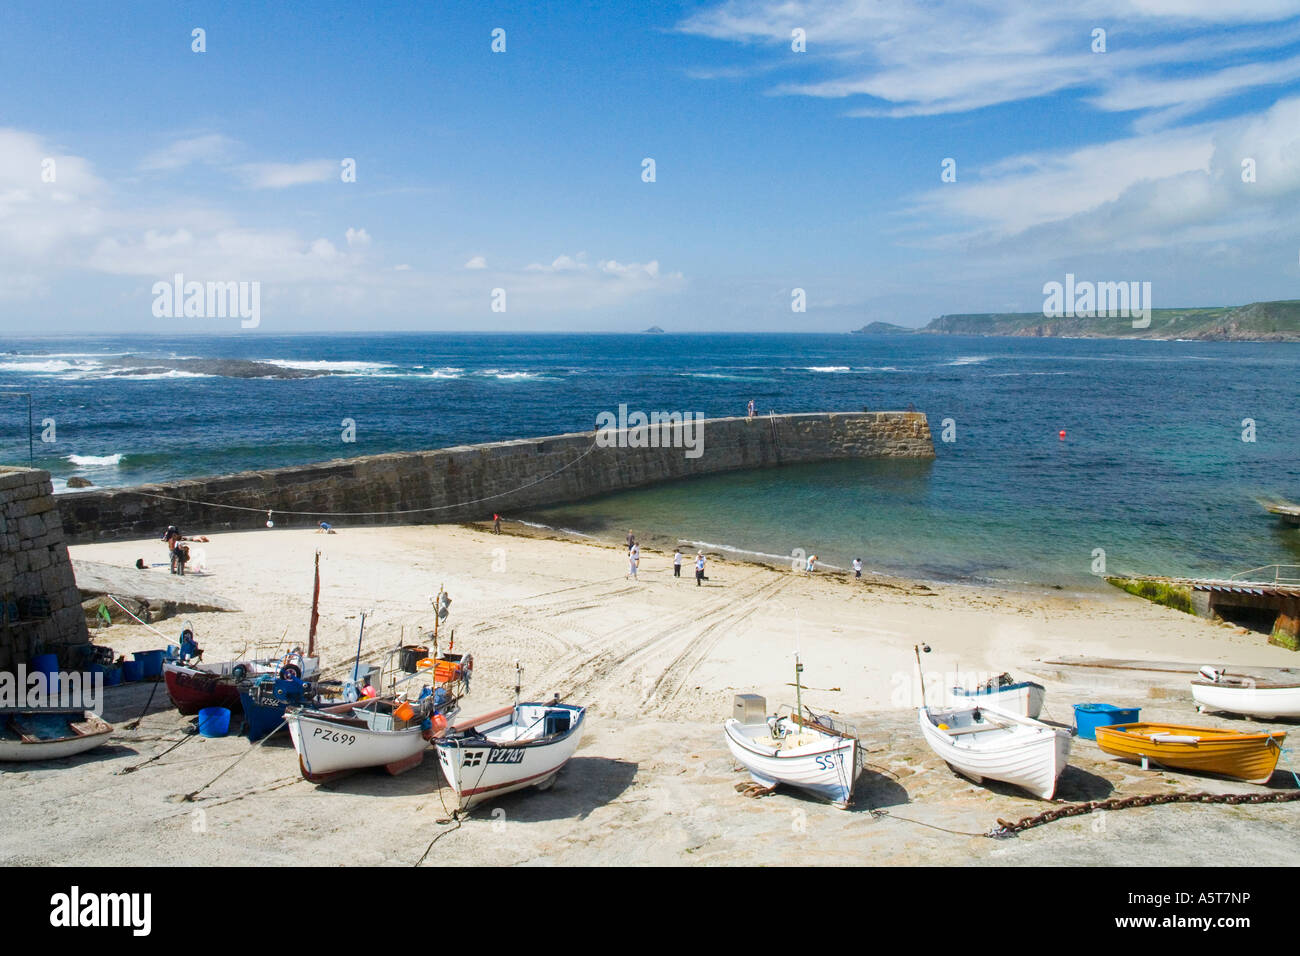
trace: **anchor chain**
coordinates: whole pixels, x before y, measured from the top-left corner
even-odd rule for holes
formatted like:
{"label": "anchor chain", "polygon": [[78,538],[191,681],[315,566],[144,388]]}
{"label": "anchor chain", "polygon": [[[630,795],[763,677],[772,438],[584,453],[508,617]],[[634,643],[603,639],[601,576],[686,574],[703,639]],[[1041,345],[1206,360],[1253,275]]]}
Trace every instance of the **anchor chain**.
{"label": "anchor chain", "polygon": [[1100,810],[1106,811],[1178,803],[1226,804],[1230,805],[1280,803],[1300,800],[1300,790],[1264,793],[1218,794],[1203,792],[1154,794],[1087,802],[1062,806],[1013,822],[997,818],[998,826],[984,835],[993,838],[1004,838],[1047,823]]}

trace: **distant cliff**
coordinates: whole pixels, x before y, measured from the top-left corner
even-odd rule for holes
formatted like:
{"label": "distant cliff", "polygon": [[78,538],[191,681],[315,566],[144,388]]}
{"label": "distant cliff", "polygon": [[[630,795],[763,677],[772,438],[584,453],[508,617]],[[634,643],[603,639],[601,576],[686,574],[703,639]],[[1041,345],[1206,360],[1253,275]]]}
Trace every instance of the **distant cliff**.
{"label": "distant cliff", "polygon": [[1300,341],[1300,300],[1285,300],[1238,306],[1151,310],[1149,326],[1134,329],[1133,319],[1126,317],[1046,317],[1041,313],[952,314],[938,317],[921,329],[909,330],[886,323],[876,322],[855,331],[859,333],[894,333],[911,331],[918,334],[941,334],[1034,337],[1185,339],[1215,341]]}

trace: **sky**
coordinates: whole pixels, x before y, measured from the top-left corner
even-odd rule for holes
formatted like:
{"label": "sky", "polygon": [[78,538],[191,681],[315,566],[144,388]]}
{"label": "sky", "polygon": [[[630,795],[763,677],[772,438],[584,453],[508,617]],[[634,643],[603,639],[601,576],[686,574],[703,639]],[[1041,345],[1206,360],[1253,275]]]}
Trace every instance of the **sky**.
{"label": "sky", "polygon": [[[1080,0],[1066,4],[1029,0],[734,0],[693,3],[171,3],[9,3],[0,35],[0,335],[82,333],[292,334],[337,331],[638,331],[654,324],[673,332],[844,331],[878,320],[916,327],[943,313],[1041,310],[1044,283],[1063,280],[1150,281],[1155,308],[1300,298],[1300,0]],[[159,316],[157,284],[256,282],[261,310],[255,328],[228,316]]]}

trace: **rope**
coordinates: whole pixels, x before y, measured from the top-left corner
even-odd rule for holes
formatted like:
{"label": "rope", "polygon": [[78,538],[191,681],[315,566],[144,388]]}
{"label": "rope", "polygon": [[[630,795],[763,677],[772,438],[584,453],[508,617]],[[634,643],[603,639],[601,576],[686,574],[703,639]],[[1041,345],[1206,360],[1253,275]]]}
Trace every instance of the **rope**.
{"label": "rope", "polygon": [[285,716],[276,727],[253,746],[249,748],[215,777],[197,790],[184,795],[183,802],[193,802],[197,796],[214,783],[241,761],[259,748],[268,740],[278,732],[282,727],[286,725],[289,718]]}
{"label": "rope", "polygon": [[138,617],[127,608],[111,594],[105,595],[121,608],[126,614],[158,636],[170,641],[171,639]]}
{"label": "rope", "polygon": [[[157,689],[162,680],[157,680],[154,684],[144,707],[136,719],[125,725],[125,729],[132,730],[137,728],[144,717],[149,711]],[[169,640],[165,635],[136,616],[111,594],[106,594],[108,598],[132,618],[162,638]]]}
{"label": "rope", "polygon": [[598,445],[594,439],[592,443],[581,455],[547,475],[508,491],[456,503],[423,508],[387,511],[353,512],[298,511],[274,509],[202,501],[195,499],[151,493],[129,489],[122,489],[122,493],[128,492],[146,497],[199,505],[204,507],[262,513],[275,513],[294,516],[344,518],[409,515],[464,507],[513,495],[550,479],[571,467],[589,455]]}
{"label": "rope", "polygon": [[952,834],[973,837],[986,837],[990,834],[954,830],[915,819],[898,816],[885,809],[873,809],[869,811],[874,818],[889,818],[911,823]]}
{"label": "rope", "polygon": [[140,764],[117,771],[115,775],[124,775],[132,773],[157,760],[174,750],[197,734],[196,732],[188,732],[183,736],[174,744],[161,753],[154,756]]}

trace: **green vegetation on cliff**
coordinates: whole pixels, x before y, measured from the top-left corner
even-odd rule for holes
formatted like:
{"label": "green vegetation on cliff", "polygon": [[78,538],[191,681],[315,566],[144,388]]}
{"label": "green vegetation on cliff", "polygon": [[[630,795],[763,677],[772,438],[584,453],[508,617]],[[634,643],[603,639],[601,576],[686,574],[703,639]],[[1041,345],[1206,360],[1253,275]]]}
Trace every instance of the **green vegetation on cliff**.
{"label": "green vegetation on cliff", "polygon": [[[1152,310],[1149,326],[1135,329],[1130,317],[1046,317],[1041,313],[952,314],[940,316],[915,332],[925,334],[985,335],[990,336],[1179,339],[1234,341],[1300,341],[1300,299],[1235,306]],[[858,332],[902,332],[904,328],[873,322]]]}

